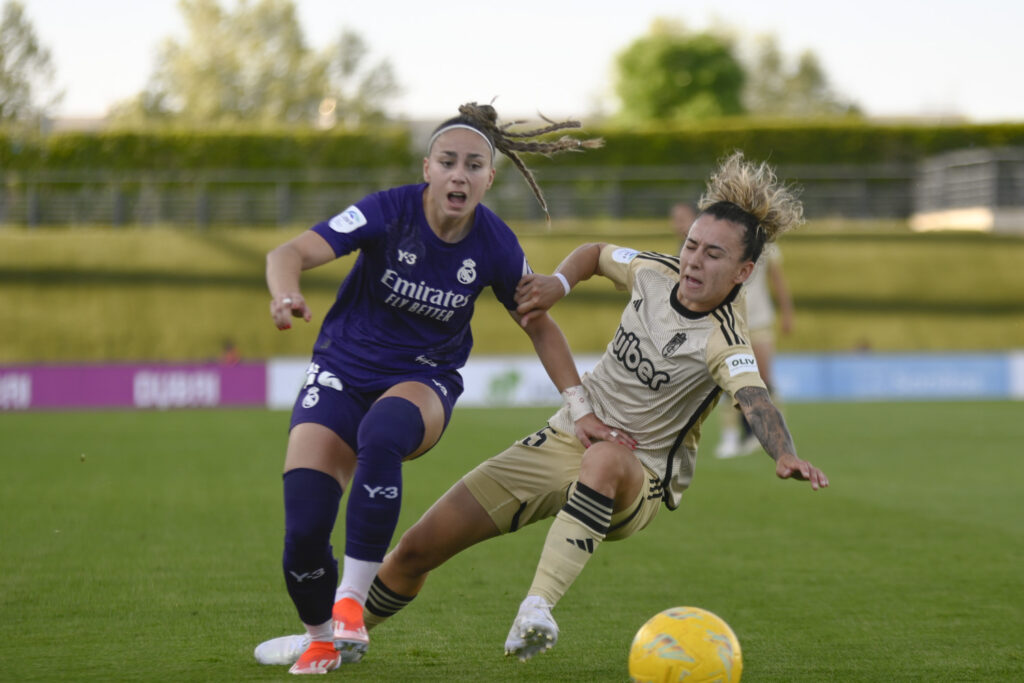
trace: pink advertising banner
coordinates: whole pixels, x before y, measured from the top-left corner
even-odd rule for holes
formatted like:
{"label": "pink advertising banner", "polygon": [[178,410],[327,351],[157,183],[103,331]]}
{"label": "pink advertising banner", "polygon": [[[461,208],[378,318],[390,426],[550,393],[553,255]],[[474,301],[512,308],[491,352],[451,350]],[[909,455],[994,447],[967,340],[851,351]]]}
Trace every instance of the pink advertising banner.
{"label": "pink advertising banner", "polygon": [[264,362],[244,362],[233,365],[205,364],[126,364],[14,366],[0,367],[0,411],[55,409],[125,408],[155,409],[266,405],[266,367]]}

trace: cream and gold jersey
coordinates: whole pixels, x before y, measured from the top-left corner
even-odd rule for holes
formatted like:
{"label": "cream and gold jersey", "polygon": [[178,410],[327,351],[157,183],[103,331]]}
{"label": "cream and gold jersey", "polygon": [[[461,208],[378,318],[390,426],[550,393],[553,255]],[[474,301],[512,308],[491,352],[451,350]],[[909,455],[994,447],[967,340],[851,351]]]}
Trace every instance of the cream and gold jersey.
{"label": "cream and gold jersey", "polygon": [[[677,298],[680,266],[678,257],[606,245],[600,254],[599,271],[631,295],[613,339],[593,369],[584,375],[583,382],[597,417],[608,425],[625,430],[639,442],[635,454],[645,466],[660,476],[666,506],[674,510],[693,477],[701,424],[711,412],[723,390],[731,396],[745,386],[764,387],[748,340],[742,298],[737,299],[739,287],[719,306],[708,314],[688,311]],[[572,434],[575,429],[565,406],[549,420],[552,428]]]}

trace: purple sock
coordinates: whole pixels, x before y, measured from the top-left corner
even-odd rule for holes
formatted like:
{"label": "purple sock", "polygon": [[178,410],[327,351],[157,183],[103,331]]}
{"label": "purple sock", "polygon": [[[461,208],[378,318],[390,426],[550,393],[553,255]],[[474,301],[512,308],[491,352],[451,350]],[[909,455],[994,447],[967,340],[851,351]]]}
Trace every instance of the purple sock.
{"label": "purple sock", "polygon": [[333,555],[330,539],[342,496],[342,488],[332,476],[316,470],[300,468],[286,472],[283,477],[285,513],[285,539],[282,563],[287,589],[303,623],[314,625],[323,623],[331,618],[334,593],[338,580],[338,565]]}
{"label": "purple sock", "polygon": [[402,475],[401,470],[402,460],[417,449],[423,440],[425,428],[419,408],[408,400],[398,397],[385,397],[375,403],[361,421],[358,433],[358,463],[347,502],[346,519],[346,555],[357,559],[375,562],[381,562],[396,528],[401,504]]}

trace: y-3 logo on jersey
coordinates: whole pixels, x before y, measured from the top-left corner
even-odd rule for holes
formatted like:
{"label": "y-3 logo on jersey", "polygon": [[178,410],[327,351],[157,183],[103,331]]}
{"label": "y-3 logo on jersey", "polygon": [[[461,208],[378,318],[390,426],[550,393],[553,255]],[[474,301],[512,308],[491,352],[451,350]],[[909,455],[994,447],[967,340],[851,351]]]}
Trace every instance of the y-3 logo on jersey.
{"label": "y-3 logo on jersey", "polygon": [[398,258],[399,262],[409,265],[415,265],[418,256],[414,253],[398,249]]}

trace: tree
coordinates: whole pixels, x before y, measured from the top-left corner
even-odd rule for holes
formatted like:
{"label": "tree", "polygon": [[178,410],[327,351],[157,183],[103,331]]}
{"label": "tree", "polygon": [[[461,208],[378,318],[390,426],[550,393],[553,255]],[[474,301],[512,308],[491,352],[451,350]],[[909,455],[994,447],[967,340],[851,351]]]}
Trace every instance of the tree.
{"label": "tree", "polygon": [[49,109],[55,105],[62,95],[53,92],[47,96],[46,91],[51,88],[56,76],[49,50],[40,43],[31,24],[25,15],[24,6],[16,0],[4,4],[0,24],[0,124],[38,122],[47,116]]}
{"label": "tree", "polygon": [[[387,118],[382,104],[400,91],[389,63],[384,61],[372,66],[365,66],[369,49],[364,39],[352,30],[344,30],[335,44],[327,49],[323,56],[327,65],[329,97],[321,110],[321,121],[326,124],[340,118],[348,123],[373,122]],[[324,109],[332,106],[334,111],[325,113]],[[333,116],[324,122],[324,116]]]}
{"label": "tree", "polygon": [[859,113],[859,109],[855,104],[845,101],[833,92],[817,57],[810,51],[802,52],[793,68],[789,67],[779,48],[775,36],[761,36],[757,41],[757,47],[748,69],[749,76],[744,94],[744,101],[750,113],[792,117],[829,116]]}
{"label": "tree", "polygon": [[619,117],[628,122],[702,119],[744,113],[741,95],[745,77],[743,68],[734,55],[731,43],[727,38],[707,32],[690,33],[680,23],[659,19],[654,22],[648,35],[637,39],[616,57],[617,76],[615,89],[621,104]]}
{"label": "tree", "polygon": [[292,0],[262,0],[252,3],[242,0],[233,12],[223,8],[217,0],[178,0],[189,36],[183,43],[168,38],[159,51],[156,67],[144,91],[128,102],[118,106],[112,114],[114,121],[125,123],[172,122],[195,126],[250,124],[260,126],[290,124],[307,125],[321,121],[341,102],[348,104],[342,89],[361,75],[384,88],[354,87],[353,92],[366,98],[359,109],[351,108],[343,113],[347,122],[358,123],[381,112],[383,101],[397,92],[388,62],[365,69],[367,49],[353,33],[342,33],[342,40],[352,40],[356,47],[340,44],[318,54],[307,47]]}

